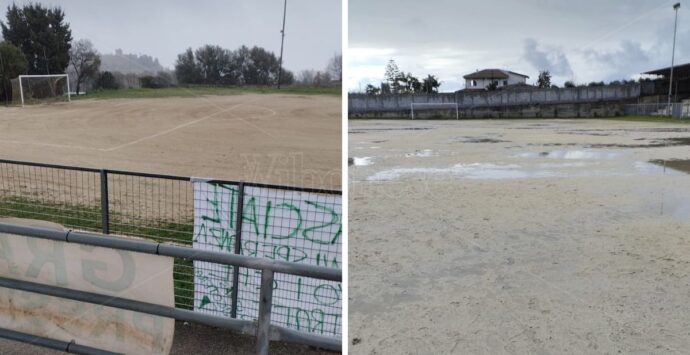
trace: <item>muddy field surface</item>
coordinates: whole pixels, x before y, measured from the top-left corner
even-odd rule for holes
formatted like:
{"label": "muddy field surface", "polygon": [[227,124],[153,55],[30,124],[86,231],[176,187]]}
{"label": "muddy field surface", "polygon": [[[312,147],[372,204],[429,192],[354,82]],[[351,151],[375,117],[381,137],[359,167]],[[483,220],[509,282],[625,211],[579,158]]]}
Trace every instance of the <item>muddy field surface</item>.
{"label": "muddy field surface", "polygon": [[350,121],[350,173],[349,350],[354,354],[425,353],[465,353],[475,354],[630,353],[651,354],[686,353],[690,346],[690,313],[687,304],[690,285],[690,177],[687,173],[690,131],[685,125],[594,120],[366,121]]}
{"label": "muddy field surface", "polygon": [[268,94],[247,94],[230,96],[208,96],[189,98],[162,98],[98,100],[80,100],[69,103],[20,107],[0,107],[0,158],[188,176],[196,176],[298,186],[329,188],[341,188],[341,103],[339,97]]}

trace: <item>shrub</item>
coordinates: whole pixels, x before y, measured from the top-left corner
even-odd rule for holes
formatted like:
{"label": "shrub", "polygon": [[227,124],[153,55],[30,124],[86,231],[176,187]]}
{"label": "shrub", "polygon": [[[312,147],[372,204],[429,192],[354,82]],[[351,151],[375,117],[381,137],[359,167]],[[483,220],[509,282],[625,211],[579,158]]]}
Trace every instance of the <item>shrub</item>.
{"label": "shrub", "polygon": [[109,71],[100,72],[94,84],[94,89],[119,89],[119,86],[113,74]]}
{"label": "shrub", "polygon": [[155,88],[153,89],[160,88],[169,87],[173,85],[173,81],[172,77],[169,73],[165,72],[159,72],[156,76],[148,75],[139,78],[141,87],[144,88]]}

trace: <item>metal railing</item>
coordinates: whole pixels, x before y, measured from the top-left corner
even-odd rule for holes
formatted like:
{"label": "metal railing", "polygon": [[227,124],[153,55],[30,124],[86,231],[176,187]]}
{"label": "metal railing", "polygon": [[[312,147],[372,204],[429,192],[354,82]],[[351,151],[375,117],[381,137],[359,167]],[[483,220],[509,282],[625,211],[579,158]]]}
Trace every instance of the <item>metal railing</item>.
{"label": "metal railing", "polygon": [[686,118],[690,117],[690,102],[684,102],[667,104],[669,103],[657,103],[631,104],[625,105],[625,114],[628,115],[655,116],[670,116],[678,118]]}
{"label": "metal railing", "polygon": [[[283,327],[271,324],[271,314],[273,303],[273,282],[276,273],[295,275],[332,281],[342,282],[341,270],[219,252],[198,250],[187,247],[142,240],[111,236],[105,239],[103,234],[95,234],[72,231],[65,231],[5,223],[0,223],[0,233],[108,248],[157,255],[243,267],[261,270],[261,282],[259,316],[257,321],[240,320],[122,298],[36,283],[0,277],[0,287],[13,289],[133,311],[228,329],[257,337],[257,354],[268,354],[270,340],[275,340],[299,343],[337,351],[341,350],[342,344],[341,339],[299,332]],[[46,338],[38,338],[34,336],[4,329],[0,331],[0,336],[14,340],[28,342],[61,350],[77,349],[79,345]],[[86,354],[103,354],[103,350],[80,346],[79,351]]]}
{"label": "metal railing", "polygon": [[[90,168],[0,159],[0,217],[13,217],[35,219],[53,222],[72,229],[109,235],[121,235],[145,238],[158,242],[165,242],[187,247],[197,246],[198,242],[194,242],[195,197],[194,184],[191,177]],[[340,205],[341,191],[224,180],[208,180],[209,186],[232,187],[237,193],[234,203],[237,214],[232,243],[221,251],[230,254],[243,254],[242,213],[245,198],[262,197],[289,202],[293,193],[319,193],[320,202],[332,207]],[[230,266],[232,283],[227,285],[229,310],[223,316],[256,321],[259,311],[258,293],[242,292],[241,288],[259,289],[260,277],[256,274],[249,275],[249,269]],[[175,307],[191,311],[204,302],[200,293],[195,291],[202,281],[196,277],[195,271],[207,272],[202,265],[194,265],[190,259],[174,258]],[[290,311],[280,306],[299,300],[299,293],[280,291],[275,297],[274,323],[299,330],[340,338],[341,314],[335,315],[319,329],[297,325],[299,320],[290,322],[282,313]],[[277,282],[296,285],[296,278],[280,274]],[[321,245],[315,244],[308,252],[314,255],[326,255]],[[307,214],[303,214],[304,224],[323,225],[323,220],[309,220]],[[324,308],[326,312],[340,312],[339,301]],[[264,206],[258,202],[253,206],[258,210],[275,210],[276,204]],[[258,212],[255,216],[263,222],[269,213]],[[219,283],[224,282],[220,277],[209,277],[206,281]],[[283,222],[276,221],[275,229],[284,229]],[[327,266],[310,258],[312,264]],[[339,265],[327,265],[338,270]],[[238,307],[243,307],[244,312],[238,312]],[[242,278],[245,283],[237,285]]]}

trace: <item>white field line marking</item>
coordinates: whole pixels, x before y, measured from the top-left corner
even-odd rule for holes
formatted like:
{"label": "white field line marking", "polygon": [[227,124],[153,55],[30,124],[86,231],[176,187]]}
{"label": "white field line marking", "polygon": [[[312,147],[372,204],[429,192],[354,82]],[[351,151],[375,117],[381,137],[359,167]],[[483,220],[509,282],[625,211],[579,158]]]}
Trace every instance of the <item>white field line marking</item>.
{"label": "white field line marking", "polygon": [[[203,95],[199,95],[195,94],[190,90],[186,88],[182,88],[186,91],[191,94],[195,97],[200,99],[204,101],[210,105],[218,109],[222,109],[222,107],[217,104],[209,99],[209,98]],[[272,138],[276,138],[268,132],[261,128],[251,123],[240,117],[235,118],[240,120],[246,124],[256,129],[262,133]],[[257,99],[244,104],[248,104],[252,102],[259,101],[258,97]]]}
{"label": "white field line marking", "polygon": [[[237,117],[234,119],[237,119],[252,127],[256,129],[262,133],[272,138],[276,138],[271,134],[267,131],[252,123],[241,117]],[[265,116],[261,116],[255,118],[261,118],[270,117],[278,113],[274,111],[265,107],[253,105],[247,105],[266,109],[273,112],[272,114]]]}
{"label": "white field line marking", "polygon": [[151,139],[159,137],[170,133],[182,128],[204,121],[217,115],[234,109],[239,106],[243,105],[242,103],[231,106],[230,108],[224,109],[192,121],[184,123],[166,130],[157,133],[152,135],[140,138],[136,140],[113,147],[104,149],[101,148],[97,150],[108,152],[113,151]]}
{"label": "white field line marking", "polygon": [[[203,121],[211,118],[219,114],[230,111],[240,106],[247,106],[260,108],[271,112],[270,114],[256,117],[254,118],[265,118],[278,115],[276,111],[263,106],[241,103],[200,118],[157,133],[152,135],[140,138],[136,140],[113,147],[107,148],[96,148],[72,145],[57,144],[10,140],[4,140],[0,139],[0,144],[17,144],[41,146],[57,148],[66,148],[97,151],[110,152],[132,145],[137,144],[143,141],[156,138],[167,134],[177,130]],[[235,117],[234,119],[239,120],[255,128],[268,136],[273,138],[273,135],[240,117]],[[215,108],[220,108],[222,107],[210,102]]]}

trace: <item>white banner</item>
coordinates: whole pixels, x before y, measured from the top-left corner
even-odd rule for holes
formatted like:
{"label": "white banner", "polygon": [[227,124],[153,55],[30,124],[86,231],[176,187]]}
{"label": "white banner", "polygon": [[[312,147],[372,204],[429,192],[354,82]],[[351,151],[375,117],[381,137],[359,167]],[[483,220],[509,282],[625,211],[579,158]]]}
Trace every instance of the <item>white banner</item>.
{"label": "white banner", "polygon": [[[0,234],[0,275],[9,278],[130,299],[173,307],[174,301],[172,270],[173,259],[168,257],[6,234]],[[34,293],[0,287],[0,327],[69,342],[73,340],[77,343],[119,353],[136,354],[168,354],[171,348],[175,324],[173,319]],[[62,228],[48,223],[13,219],[5,219],[5,223],[36,225],[47,227]]]}
{"label": "white banner", "polygon": [[[245,187],[242,221],[241,250],[242,255],[342,269],[341,229],[342,203],[340,195],[312,193],[267,188]],[[340,337],[341,333],[342,309],[342,287],[340,283],[282,274],[275,274],[272,320],[274,324],[321,335]],[[194,184],[195,216],[194,231],[194,248],[205,250],[235,252],[238,202],[238,186],[205,182],[197,180]],[[232,307],[233,268],[222,265],[195,261],[195,310],[217,315],[230,316]],[[240,268],[237,313],[239,319],[255,320],[258,316],[259,293],[261,274],[260,270]]]}

